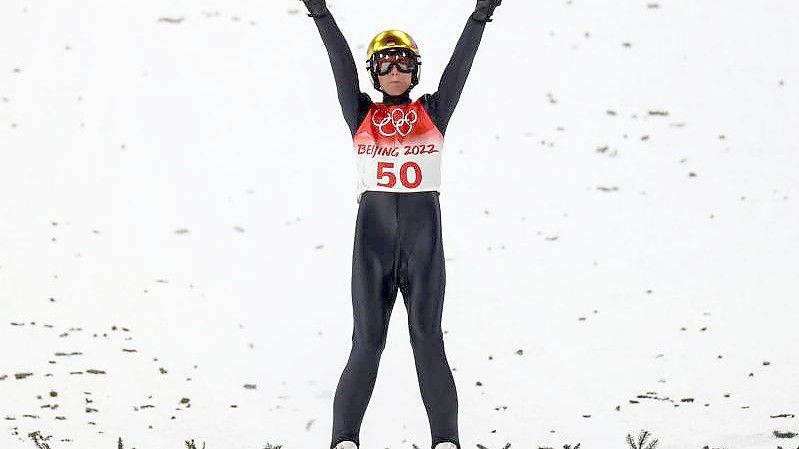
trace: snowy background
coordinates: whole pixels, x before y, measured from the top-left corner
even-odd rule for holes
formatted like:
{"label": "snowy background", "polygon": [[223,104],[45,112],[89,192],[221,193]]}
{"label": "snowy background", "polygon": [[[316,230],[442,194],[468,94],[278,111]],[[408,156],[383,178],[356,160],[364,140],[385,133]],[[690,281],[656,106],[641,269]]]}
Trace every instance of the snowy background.
{"label": "snowy background", "polygon": [[[448,277],[443,321],[447,354],[458,390],[462,448],[559,448],[580,443],[582,449],[626,449],[626,437],[647,430],[663,449],[799,447],[799,353],[797,349],[799,226],[799,61],[799,3],[791,0],[504,1],[488,25],[445,141],[441,203]],[[148,1],[1,0],[0,13],[0,449],[35,448],[29,433],[39,431],[52,448],[115,448],[120,436],[128,449],[178,449],[189,438],[215,449],[261,449],[268,443],[290,449],[327,448],[330,444],[333,394],[349,353],[352,321],[350,273],[356,211],[354,155],[320,34],[300,1]],[[475,2],[468,0],[377,2],[342,0],[328,3],[356,58],[363,90],[379,101],[362,64],[369,39],[386,27],[406,30],[419,42],[424,65],[413,99],[434,90]],[[361,429],[363,449],[430,447],[429,429],[417,382],[403,301],[398,296],[375,389]]]}

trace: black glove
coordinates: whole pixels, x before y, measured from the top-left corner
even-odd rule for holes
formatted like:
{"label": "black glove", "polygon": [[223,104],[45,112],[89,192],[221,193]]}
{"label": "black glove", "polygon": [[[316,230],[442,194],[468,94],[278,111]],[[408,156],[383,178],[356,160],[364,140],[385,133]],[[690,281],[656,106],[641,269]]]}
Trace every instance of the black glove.
{"label": "black glove", "polygon": [[309,12],[308,16],[316,18],[321,17],[328,13],[327,6],[326,8],[325,0],[301,0],[305,5]]}
{"label": "black glove", "polygon": [[483,22],[492,22],[491,17],[495,8],[500,5],[502,0],[478,0],[475,10],[471,16],[475,20]]}

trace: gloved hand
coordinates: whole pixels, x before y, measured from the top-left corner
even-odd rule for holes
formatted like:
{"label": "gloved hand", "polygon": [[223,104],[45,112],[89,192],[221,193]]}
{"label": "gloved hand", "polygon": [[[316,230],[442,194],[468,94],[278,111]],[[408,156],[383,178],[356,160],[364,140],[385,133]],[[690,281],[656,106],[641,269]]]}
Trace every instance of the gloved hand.
{"label": "gloved hand", "polygon": [[478,0],[475,10],[472,14],[471,17],[478,21],[485,22],[492,22],[491,17],[495,8],[500,5],[502,0]]}
{"label": "gloved hand", "polygon": [[319,17],[323,16],[328,13],[326,5],[325,0],[301,0],[305,5],[309,12],[308,17]]}

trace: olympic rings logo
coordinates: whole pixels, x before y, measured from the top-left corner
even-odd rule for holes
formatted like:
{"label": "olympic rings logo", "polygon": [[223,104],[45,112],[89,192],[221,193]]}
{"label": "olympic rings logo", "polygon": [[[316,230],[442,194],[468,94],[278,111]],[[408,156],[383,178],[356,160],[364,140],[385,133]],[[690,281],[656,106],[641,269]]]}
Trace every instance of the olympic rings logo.
{"label": "olympic rings logo", "polygon": [[[372,118],[373,125],[377,127],[380,134],[387,137],[391,137],[399,134],[404,137],[408,135],[413,130],[413,125],[417,122],[418,118],[416,111],[410,109],[406,114],[401,108],[394,108],[389,115],[383,111],[379,111],[374,114]],[[381,119],[377,120],[378,113],[384,116]],[[384,129],[390,124],[389,130]]]}

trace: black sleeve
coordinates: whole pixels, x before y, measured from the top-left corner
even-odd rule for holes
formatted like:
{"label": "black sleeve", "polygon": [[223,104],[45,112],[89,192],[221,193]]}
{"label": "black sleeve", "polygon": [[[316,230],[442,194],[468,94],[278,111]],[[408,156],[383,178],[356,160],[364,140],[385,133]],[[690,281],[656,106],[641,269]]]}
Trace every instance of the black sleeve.
{"label": "black sleeve", "polygon": [[452,56],[442,75],[437,91],[432,94],[426,94],[420,99],[443,135],[453,112],[458,102],[480,43],[485,26],[485,22],[475,20],[470,16],[455,48]]}
{"label": "black sleeve", "polygon": [[356,66],[349,46],[331,14],[329,12],[321,16],[315,16],[314,20],[328,53],[336,84],[339,99],[344,117],[353,135],[354,135],[362,119],[372,102],[369,95],[360,91]]}

